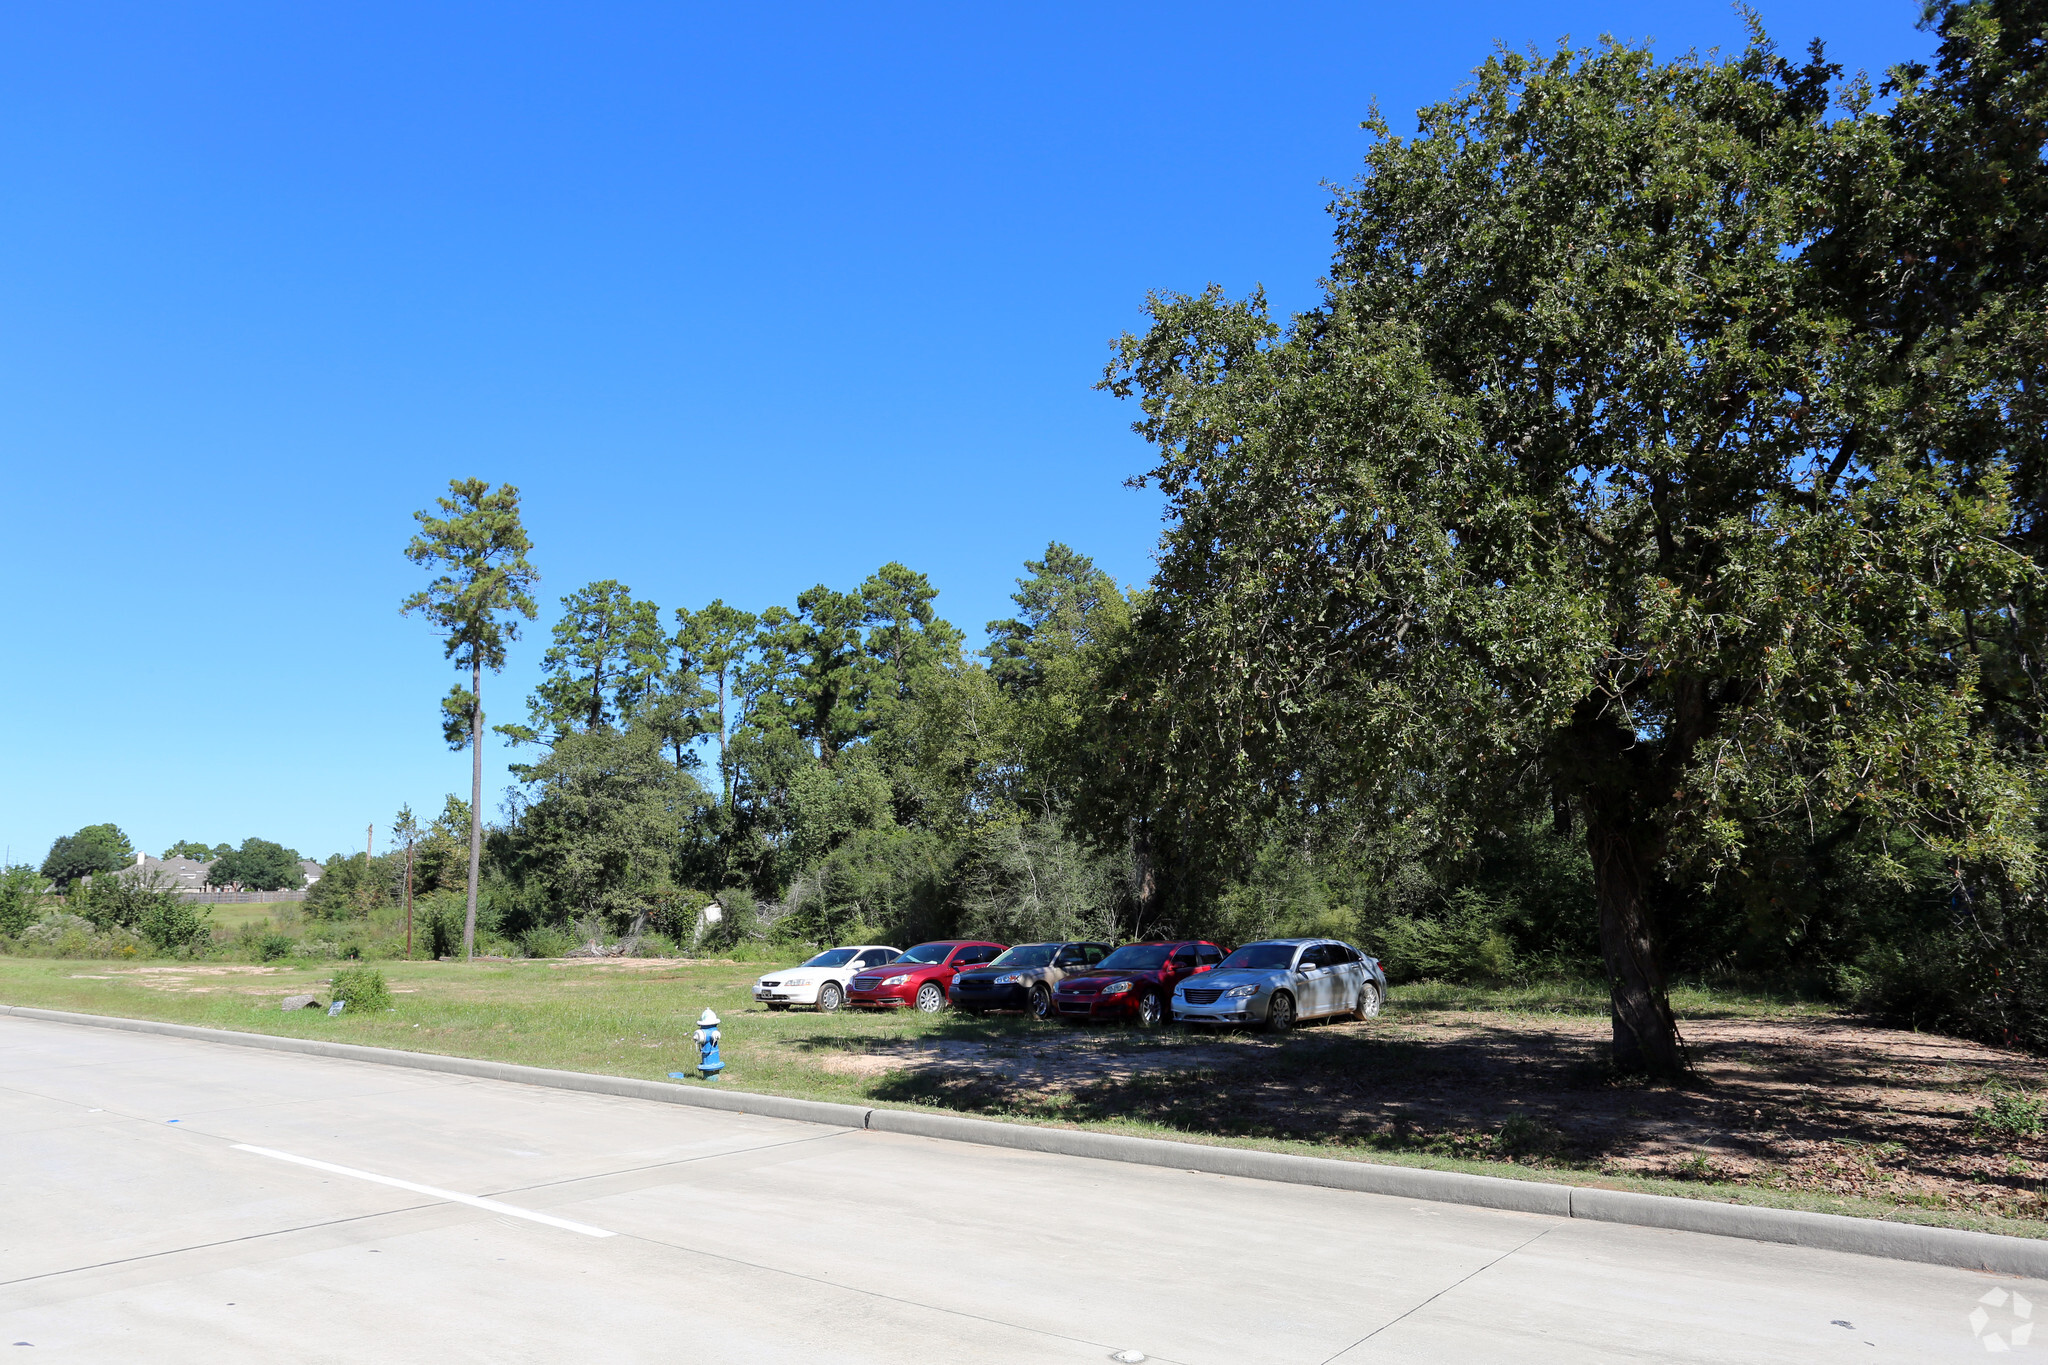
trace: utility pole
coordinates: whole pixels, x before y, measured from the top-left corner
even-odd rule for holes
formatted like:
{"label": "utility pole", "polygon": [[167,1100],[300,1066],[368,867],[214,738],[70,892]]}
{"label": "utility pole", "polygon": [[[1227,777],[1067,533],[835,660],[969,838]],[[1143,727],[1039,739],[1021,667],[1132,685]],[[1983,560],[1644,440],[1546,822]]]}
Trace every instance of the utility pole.
{"label": "utility pole", "polygon": [[412,890],[413,876],[414,836],[408,831],[405,847],[405,888],[406,936],[406,958],[410,962],[413,948],[413,894]]}

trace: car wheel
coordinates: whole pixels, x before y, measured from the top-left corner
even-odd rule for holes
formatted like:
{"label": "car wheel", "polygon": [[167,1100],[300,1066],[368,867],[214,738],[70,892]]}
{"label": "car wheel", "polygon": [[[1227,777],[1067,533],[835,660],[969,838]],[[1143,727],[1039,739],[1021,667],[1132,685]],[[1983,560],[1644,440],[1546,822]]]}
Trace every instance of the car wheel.
{"label": "car wheel", "polygon": [[1164,1016],[1164,1008],[1160,998],[1156,993],[1146,992],[1138,1002],[1136,1021],[1140,1028],[1154,1028],[1160,1024]]}
{"label": "car wheel", "polygon": [[1379,986],[1375,982],[1367,981],[1362,984],[1353,1016],[1357,1020],[1362,1021],[1379,1015],[1382,1005],[1382,999]]}
{"label": "car wheel", "polygon": [[1275,993],[1270,1001],[1268,1015],[1265,1022],[1266,1032],[1283,1033],[1292,1029],[1296,1021],[1296,1005],[1292,996],[1284,991]]}
{"label": "car wheel", "polygon": [[927,1013],[937,1013],[946,1006],[946,995],[944,989],[934,982],[927,982],[918,989],[915,1000],[917,1010]]}
{"label": "car wheel", "polygon": [[836,1012],[844,1005],[844,993],[837,983],[827,982],[821,987],[817,1002],[818,1010],[827,1013]]}
{"label": "car wheel", "polygon": [[1043,1020],[1049,1017],[1052,1011],[1052,999],[1050,991],[1042,984],[1033,986],[1029,994],[1028,1009],[1031,1016],[1036,1019]]}

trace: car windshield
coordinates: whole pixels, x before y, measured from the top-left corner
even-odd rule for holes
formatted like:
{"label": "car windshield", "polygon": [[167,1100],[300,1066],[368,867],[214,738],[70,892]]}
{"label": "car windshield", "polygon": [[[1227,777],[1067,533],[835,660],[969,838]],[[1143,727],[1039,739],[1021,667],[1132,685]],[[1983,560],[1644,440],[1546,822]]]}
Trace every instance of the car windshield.
{"label": "car windshield", "polygon": [[858,950],[853,948],[836,948],[820,953],[800,965],[804,967],[836,967],[849,963]]}
{"label": "car windshield", "polygon": [[887,965],[904,964],[933,965],[944,962],[952,948],[952,944],[942,942],[922,944],[904,952]]}
{"label": "car windshield", "polygon": [[1239,969],[1266,970],[1287,968],[1292,964],[1298,945],[1283,943],[1254,943],[1240,948],[1228,956],[1220,966],[1220,970]]}
{"label": "car windshield", "polygon": [[992,967],[1035,968],[1049,966],[1058,945],[1040,944],[1036,945],[1023,945],[1009,949],[988,965]]}
{"label": "car windshield", "polygon": [[1165,961],[1170,950],[1170,945],[1151,944],[1147,945],[1132,945],[1121,948],[1112,953],[1099,964],[1099,970],[1123,970],[1146,971],[1158,969]]}

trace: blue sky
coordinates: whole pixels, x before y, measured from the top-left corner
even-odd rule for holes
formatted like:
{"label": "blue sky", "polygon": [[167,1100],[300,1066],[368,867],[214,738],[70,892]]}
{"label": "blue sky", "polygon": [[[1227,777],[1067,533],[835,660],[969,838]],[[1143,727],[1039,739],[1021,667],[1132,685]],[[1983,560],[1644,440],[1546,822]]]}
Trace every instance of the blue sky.
{"label": "blue sky", "polygon": [[[667,608],[719,598],[759,610],[819,581],[846,588],[892,558],[930,574],[944,614],[979,639],[1026,559],[1061,538],[1126,580],[1147,576],[1159,505],[1122,483],[1145,459],[1122,408],[1090,387],[1148,291],[1265,285],[1283,309],[1311,304],[1329,247],[1323,182],[1350,179],[1366,146],[1356,125],[1374,99],[1397,121],[1451,92],[1493,45],[1650,36],[1664,52],[1741,42],[1740,19],[1726,4],[697,6],[676,4],[98,4],[83,0],[0,15],[0,501],[7,663],[0,671],[0,847],[35,862],[58,833],[112,819],[152,853],[175,839],[275,838],[314,856],[361,845],[364,827],[467,786],[467,762],[439,742],[437,700],[453,680],[427,627],[396,612],[419,575],[400,557],[412,514],[458,475],[521,487],[547,608],[485,698],[497,720],[518,713],[561,594],[609,576]],[[1819,35],[1852,71],[1927,53],[1914,0],[1763,4],[1765,24],[1788,51]],[[507,751],[492,745],[486,775],[495,808]]]}

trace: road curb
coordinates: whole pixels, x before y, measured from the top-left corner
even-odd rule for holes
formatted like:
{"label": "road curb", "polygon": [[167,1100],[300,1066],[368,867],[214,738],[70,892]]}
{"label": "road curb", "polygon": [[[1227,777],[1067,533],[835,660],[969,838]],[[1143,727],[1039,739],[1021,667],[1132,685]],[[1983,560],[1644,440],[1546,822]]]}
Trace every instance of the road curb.
{"label": "road curb", "polygon": [[2048,1241],[1836,1215],[1120,1135],[999,1122],[920,1110],[884,1109],[567,1071],[361,1045],[0,1004],[0,1013],[38,1021],[89,1026],[407,1068],[826,1125],[1496,1209],[1695,1233],[2048,1279]]}

